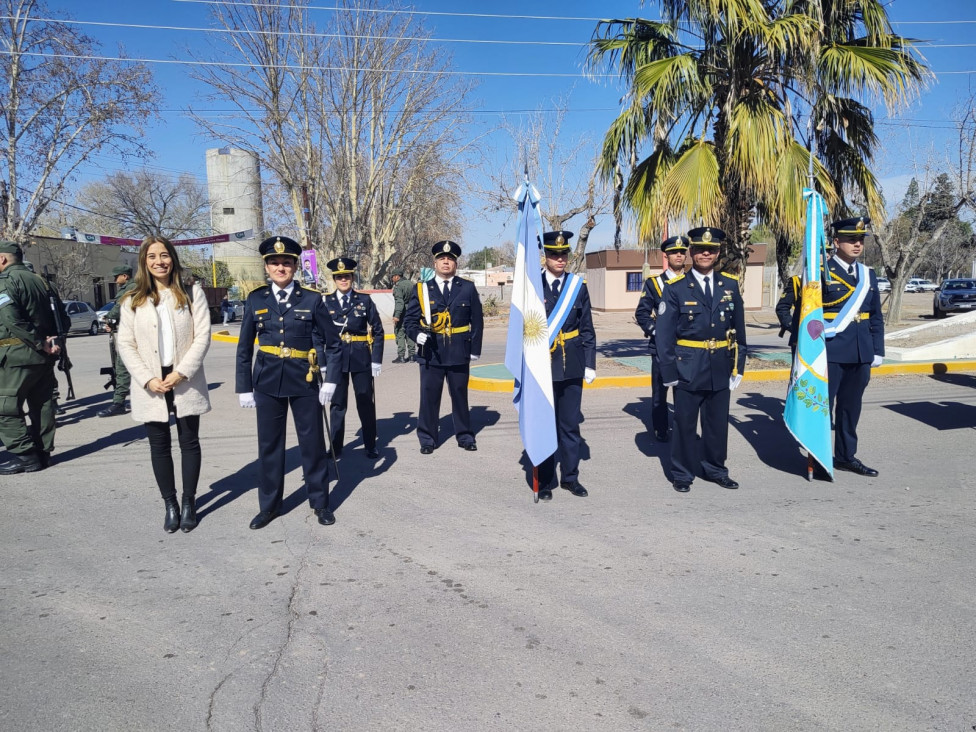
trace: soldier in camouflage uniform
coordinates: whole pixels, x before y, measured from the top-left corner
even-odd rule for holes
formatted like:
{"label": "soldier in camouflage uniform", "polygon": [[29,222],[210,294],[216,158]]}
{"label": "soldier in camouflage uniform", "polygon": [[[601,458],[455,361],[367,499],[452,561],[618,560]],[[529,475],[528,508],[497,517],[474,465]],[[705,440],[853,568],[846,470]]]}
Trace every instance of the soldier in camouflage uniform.
{"label": "soldier in camouflage uniform", "polygon": [[[56,385],[52,359],[59,350],[54,341],[57,335],[53,312],[43,280],[24,266],[21,247],[14,242],[0,242],[0,439],[13,458],[0,464],[0,475],[39,471],[47,466],[54,441],[55,421],[53,392]],[[35,428],[33,437],[28,429],[25,418],[24,404]]]}
{"label": "soldier in camouflage uniform", "polygon": [[[125,403],[130,391],[130,375],[117,351],[114,360],[115,378],[115,389],[112,404],[98,412],[98,417],[107,417],[125,414]],[[105,321],[111,331],[116,331],[120,317],[120,303],[124,295],[136,285],[132,275],[132,268],[127,265],[118,265],[113,270],[117,287],[115,302],[113,307],[106,316]]]}
{"label": "soldier in camouflage uniform", "polygon": [[407,303],[409,301],[415,287],[412,282],[404,278],[402,270],[395,270],[392,274],[393,285],[392,292],[394,299],[394,307],[393,320],[397,351],[397,357],[391,363],[406,363],[415,359],[416,344],[406,334],[404,326],[404,315]]}

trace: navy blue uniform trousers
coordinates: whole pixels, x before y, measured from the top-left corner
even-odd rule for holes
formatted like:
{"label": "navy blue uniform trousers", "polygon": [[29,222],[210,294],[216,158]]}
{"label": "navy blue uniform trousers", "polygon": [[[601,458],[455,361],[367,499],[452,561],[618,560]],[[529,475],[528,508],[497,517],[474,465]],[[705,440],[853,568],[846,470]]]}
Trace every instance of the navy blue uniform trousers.
{"label": "navy blue uniform trousers", "polygon": [[363,433],[364,446],[368,451],[376,446],[377,432],[375,404],[373,394],[373,380],[371,371],[341,372],[331,403],[330,414],[330,426],[332,430],[332,446],[334,450],[341,450],[344,444],[345,419],[348,408],[348,385],[351,377],[354,395]]}
{"label": "navy blue uniform trousers", "polygon": [[[725,465],[727,456],[728,417],[731,391],[727,388],[715,391],[709,390],[691,391],[679,388],[674,388],[674,433],[671,452],[672,464],[672,481],[691,483],[695,477],[694,466],[700,464],[705,478],[711,480],[728,477],[728,471]],[[696,439],[700,415],[702,438],[700,442]]]}
{"label": "navy blue uniform trousers", "polygon": [[580,428],[583,379],[572,379],[563,381],[553,381],[553,387],[557,434],[557,452],[538,465],[539,488],[549,488],[555,479],[555,461],[558,454],[561,471],[561,483],[577,482],[579,473],[580,449],[582,441]]}
{"label": "navy blue uniform trousers", "polygon": [[328,508],[328,463],[324,448],[324,426],[322,411],[316,391],[304,396],[276,397],[260,391],[253,392],[259,418],[257,422],[258,443],[262,452],[259,468],[261,479],[259,483],[259,505],[262,512],[278,512],[282,502],[284,488],[286,420],[290,405],[296,430],[309,502],[311,509]]}
{"label": "navy blue uniform trousers", "polygon": [[856,430],[862,407],[863,394],[870,380],[871,368],[870,363],[838,363],[828,362],[828,385],[830,405],[835,430],[834,453],[835,461],[851,462],[856,455],[858,442]]}
{"label": "navy blue uniform trousers", "polygon": [[457,366],[434,366],[423,363],[420,367],[420,384],[421,396],[418,417],[418,436],[421,446],[437,447],[438,443],[438,425],[441,400],[445,379],[452,402],[452,414],[455,436],[460,447],[476,442],[470,424],[468,401],[469,368],[468,364]]}

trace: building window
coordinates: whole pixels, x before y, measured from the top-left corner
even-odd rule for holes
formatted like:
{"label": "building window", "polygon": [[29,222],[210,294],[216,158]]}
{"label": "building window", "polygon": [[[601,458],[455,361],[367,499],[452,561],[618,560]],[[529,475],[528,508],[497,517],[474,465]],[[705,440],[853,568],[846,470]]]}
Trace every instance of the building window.
{"label": "building window", "polygon": [[233,207],[229,208],[225,207],[224,209],[223,207],[223,215],[227,216],[231,216],[235,214],[235,210]]}
{"label": "building window", "polygon": [[626,289],[627,292],[640,292],[643,288],[643,276],[642,272],[627,272]]}

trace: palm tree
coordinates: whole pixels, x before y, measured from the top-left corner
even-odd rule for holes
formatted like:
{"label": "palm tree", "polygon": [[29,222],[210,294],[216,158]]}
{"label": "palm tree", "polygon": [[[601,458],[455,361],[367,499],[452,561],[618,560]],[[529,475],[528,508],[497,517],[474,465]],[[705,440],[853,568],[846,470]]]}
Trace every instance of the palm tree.
{"label": "palm tree", "polygon": [[884,203],[870,164],[877,141],[871,109],[859,100],[883,102],[890,111],[905,105],[918,94],[931,73],[909,39],[894,35],[882,0],[659,0],[662,20],[610,19],[597,23],[587,60],[591,71],[615,70],[627,85],[623,109],[605,134],[598,170],[605,180],[621,180],[621,169],[630,168],[621,199],[634,216],[641,242],[659,236],[669,221],[679,217],[724,228],[729,234],[724,267],[744,273],[751,225],[765,223],[784,245],[801,238],[804,213],[802,188],[807,185],[812,146],[814,184],[837,216],[849,210],[852,195],[863,201],[868,213],[879,221]]}

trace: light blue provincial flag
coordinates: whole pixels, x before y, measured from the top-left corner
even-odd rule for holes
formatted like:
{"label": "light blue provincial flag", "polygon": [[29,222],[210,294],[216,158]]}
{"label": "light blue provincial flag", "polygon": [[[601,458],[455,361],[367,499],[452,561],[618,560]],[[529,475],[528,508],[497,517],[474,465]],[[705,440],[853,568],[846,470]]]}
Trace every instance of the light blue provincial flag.
{"label": "light blue provincial flag", "polygon": [[822,197],[813,190],[805,188],[803,194],[807,201],[807,216],[804,246],[801,261],[803,266],[801,308],[797,345],[784,412],[784,420],[789,431],[800,444],[829,474],[833,475],[833,461],[831,440],[827,361],[821,274],[821,268],[826,259],[826,241],[824,229],[825,203]]}
{"label": "light blue provincial flag", "polygon": [[518,203],[519,213],[516,236],[516,251],[512,298],[505,358],[505,365],[515,379],[513,401],[519,415],[519,426],[524,448],[533,466],[537,466],[557,450],[556,428],[547,318],[543,293],[540,258],[542,230],[538,191],[527,181],[512,196]]}

